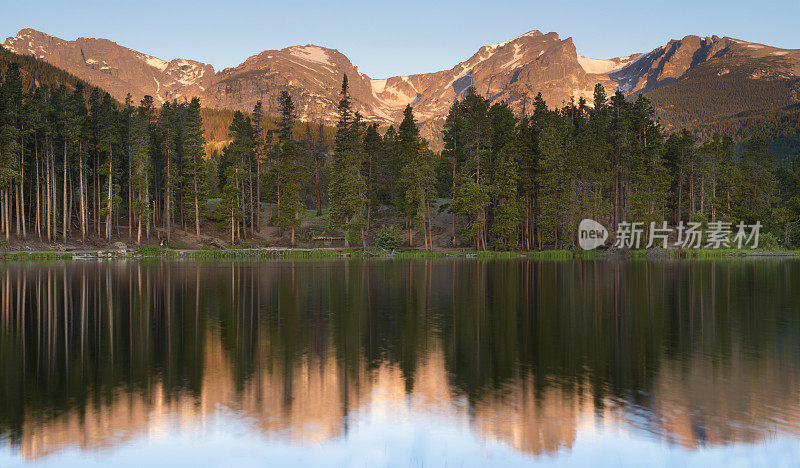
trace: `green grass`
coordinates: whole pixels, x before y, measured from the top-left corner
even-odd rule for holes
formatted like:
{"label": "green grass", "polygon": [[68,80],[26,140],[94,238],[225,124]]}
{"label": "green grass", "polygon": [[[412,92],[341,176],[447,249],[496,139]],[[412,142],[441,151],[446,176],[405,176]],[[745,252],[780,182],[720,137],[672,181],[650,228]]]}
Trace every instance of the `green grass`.
{"label": "green grass", "polygon": [[[523,257],[523,254],[511,251],[477,251],[479,252],[474,252],[474,256],[479,259],[514,259]],[[468,254],[470,252],[464,252]]]}
{"label": "green grass", "polygon": [[163,249],[162,247],[155,245],[143,245],[139,247],[139,254],[143,256],[152,257],[158,257],[171,255],[172,251],[168,249]]}
{"label": "green grass", "polygon": [[[410,259],[471,258],[483,260],[500,260],[524,258],[538,260],[590,260],[603,258],[603,253],[599,251],[565,250],[547,250],[535,252],[453,250],[449,251],[399,250],[392,251],[377,249],[364,251],[356,249],[304,249],[292,250],[248,249],[243,248],[235,249],[175,250],[158,246],[146,246],[139,247],[138,256],[148,258],[224,259],[326,259],[349,258],[356,259],[379,258]],[[630,251],[630,259],[704,259],[759,256],[800,256],[800,250],[751,249],[684,249],[654,250],[637,249]],[[73,259],[75,254],[71,252],[0,252],[0,259],[7,261],[35,261]],[[104,252],[97,252],[102,257]]]}
{"label": "green grass", "polygon": [[183,252],[178,256],[186,258],[201,259],[229,259],[268,258],[305,259],[315,259],[338,258],[343,256],[342,251],[328,250],[264,250],[260,249],[248,250],[243,250],[232,249],[228,250],[198,250]]}
{"label": "green grass", "polygon": [[444,258],[448,254],[444,252],[417,250],[396,250],[391,252],[384,252],[378,251],[378,256],[392,256],[393,258],[406,259],[414,259],[437,258]]}
{"label": "green grass", "polygon": [[[180,256],[190,258],[224,259],[245,258],[281,258],[296,259],[365,258],[428,259],[461,257],[462,258],[475,258],[484,260],[497,259],[515,259],[522,258],[548,260],[590,260],[602,258],[602,251],[566,250],[549,250],[522,253],[511,251],[473,251],[469,250],[453,251],[397,250],[392,251],[382,250],[348,250],[344,249],[322,250],[243,250],[231,249],[229,250],[200,250],[183,252]],[[630,250],[631,258],[639,259],[652,258],[710,258],[744,256],[750,251],[744,250],[728,249],[710,250],[712,249],[684,250],[672,249],[664,251],[658,251],[659,255],[651,257],[646,249]],[[800,251],[775,251],[774,255],[800,256]],[[171,252],[164,250],[161,256],[169,256]],[[769,254],[774,252],[754,251]]]}
{"label": "green grass", "polygon": [[545,250],[543,251],[528,252],[524,255],[530,259],[561,259],[565,260],[574,259],[581,259],[585,260],[594,259],[598,256],[598,251],[570,250]]}
{"label": "green grass", "polygon": [[800,251],[796,250],[766,249],[697,249],[686,251],[686,258],[709,258],[732,257],[759,256],[800,256]]}
{"label": "green grass", "polygon": [[685,250],[677,249],[636,249],[634,250],[630,250],[630,257],[636,259],[675,259],[684,258],[687,256]]}
{"label": "green grass", "polygon": [[391,252],[387,251],[373,251],[372,256],[386,257],[390,256],[394,258],[407,259],[420,259],[439,258],[458,257],[487,259],[513,259],[522,257],[523,255],[519,253],[511,251],[474,251],[470,250],[454,251],[436,251],[414,250],[396,250]]}
{"label": "green grass", "polygon": [[682,251],[685,257],[690,258],[716,258],[723,257],[744,256],[746,252],[736,249],[695,249],[691,250],[686,250]]}
{"label": "green grass", "polygon": [[54,260],[59,260],[72,259],[74,254],[67,252],[9,252],[0,254],[0,257],[5,261],[31,261]]}

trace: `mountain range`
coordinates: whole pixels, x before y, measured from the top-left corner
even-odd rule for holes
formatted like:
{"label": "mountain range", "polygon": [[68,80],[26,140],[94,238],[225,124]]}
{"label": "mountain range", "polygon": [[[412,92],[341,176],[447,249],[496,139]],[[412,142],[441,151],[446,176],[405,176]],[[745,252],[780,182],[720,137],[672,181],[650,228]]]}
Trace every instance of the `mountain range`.
{"label": "mountain range", "polygon": [[247,111],[260,99],[268,112],[277,112],[279,92],[287,89],[295,100],[298,117],[306,120],[335,122],[342,75],[347,74],[355,107],[367,120],[386,124],[399,122],[404,107],[411,103],[426,135],[434,139],[453,102],[471,85],[492,102],[504,100],[517,112],[521,112],[525,102],[539,92],[550,106],[560,106],[583,97],[591,104],[594,84],[602,83],[610,96],[616,89],[631,97],[643,93],[653,101],[659,119],[667,130],[683,127],[699,132],[715,124],[766,113],[789,112],[800,106],[800,49],[782,49],[727,37],[687,36],[647,52],[606,59],[594,59],[579,55],[571,38],[561,39],[557,33],[532,31],[505,42],[481,47],[474,55],[448,69],[430,73],[374,79],[359,71],[341,51],[316,45],[294,46],[278,50],[267,50],[250,57],[236,67],[215,71],[212,65],[188,59],[163,60],[104,39],[84,38],[68,41],[31,29],[24,29],[2,45],[13,53],[33,55],[109,92],[120,101],[130,92],[135,103],[145,95],[152,95],[157,102],[188,99],[199,95],[204,106]]}

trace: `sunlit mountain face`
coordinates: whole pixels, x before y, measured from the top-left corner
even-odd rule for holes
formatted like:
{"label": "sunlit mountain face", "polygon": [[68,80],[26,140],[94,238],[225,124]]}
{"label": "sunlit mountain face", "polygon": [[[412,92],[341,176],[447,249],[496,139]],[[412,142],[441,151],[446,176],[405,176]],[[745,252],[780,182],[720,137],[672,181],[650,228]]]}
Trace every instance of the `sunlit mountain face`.
{"label": "sunlit mountain face", "polygon": [[434,465],[439,456],[491,463],[568,460],[586,453],[594,442],[689,457],[732,447],[759,450],[800,436],[800,324],[796,304],[800,261],[595,262],[483,261],[462,259],[421,261],[117,262],[85,262],[1,265],[0,276],[0,459],[20,463],[45,460],[68,463],[107,461],[106,457],[133,460],[143,447],[156,455],[163,446],[190,459],[215,451],[245,447],[252,456],[296,457],[314,464],[338,464],[346,447],[349,461],[384,464],[417,458]]}
{"label": "sunlit mountain face", "polygon": [[[288,92],[295,102],[298,119],[335,124],[343,74],[347,75],[354,109],[368,121],[384,126],[400,124],[406,105],[412,105],[422,133],[437,149],[441,147],[441,129],[454,102],[462,97],[470,86],[492,103],[506,102],[518,116],[531,111],[538,92],[552,109],[583,101],[593,107],[595,84],[603,85],[609,98],[618,90],[631,99],[642,93],[652,101],[659,121],[668,132],[687,128],[702,139],[710,138],[713,132],[734,133],[757,122],[794,115],[800,99],[800,49],[784,49],[730,37],[690,35],[675,39],[653,50],[621,50],[618,58],[590,58],[580,54],[581,45],[555,32],[532,31],[500,43],[483,45],[469,57],[457,57],[427,73],[388,77],[369,77],[341,51],[313,44],[297,45],[278,50],[266,50],[251,56],[236,66],[216,71],[212,65],[186,58],[162,59],[103,38],[62,39],[28,27],[5,39],[2,47],[13,52],[37,57],[105,90],[122,103],[130,92],[134,104],[148,94],[158,104],[171,101],[186,102],[197,95],[205,107],[250,112],[259,100],[267,113],[278,114],[280,92]],[[243,52],[232,50],[233,57]]]}

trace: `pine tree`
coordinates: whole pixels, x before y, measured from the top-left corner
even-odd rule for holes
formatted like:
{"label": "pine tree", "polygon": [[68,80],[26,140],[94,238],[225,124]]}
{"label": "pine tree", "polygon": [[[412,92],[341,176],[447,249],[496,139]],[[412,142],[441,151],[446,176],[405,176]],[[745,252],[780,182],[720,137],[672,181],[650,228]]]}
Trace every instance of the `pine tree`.
{"label": "pine tree", "polygon": [[741,166],[734,151],[734,142],[730,136],[725,135],[720,138],[716,148],[717,154],[719,161],[719,175],[717,205],[721,218],[734,222],[734,206],[736,193],[736,189],[742,178]]}
{"label": "pine tree", "polygon": [[[72,95],[66,99],[64,117],[64,130],[65,146],[74,155],[74,159],[78,166],[79,187],[79,218],[81,226],[81,240],[85,241],[87,230],[86,193],[85,173],[86,159],[86,126],[87,114],[85,102],[83,96],[82,89],[78,88]],[[66,219],[71,218],[67,215]]]}
{"label": "pine tree", "polygon": [[293,130],[295,117],[294,112],[294,105],[288,92],[282,91],[280,97],[281,115],[276,152],[278,154],[276,170],[281,196],[279,200],[276,224],[283,229],[289,229],[291,233],[291,245],[295,246],[295,232],[301,225],[299,215],[303,205],[301,198],[301,192],[302,184],[306,177],[306,170],[299,160],[300,151],[293,137]]}
{"label": "pine tree", "polygon": [[[150,155],[150,140],[148,110],[150,102],[143,100],[142,105],[135,112],[131,114],[129,127],[131,132],[129,138],[131,172],[129,181],[131,197],[131,213],[135,218],[137,226],[137,244],[141,244],[142,224],[143,218],[146,223],[150,215],[149,183]],[[129,216],[132,222],[134,218]]]}
{"label": "pine tree", "polygon": [[397,184],[396,192],[397,196],[396,203],[398,210],[406,217],[409,235],[409,245],[413,247],[413,228],[415,224],[422,229],[426,251],[431,248],[431,233],[428,216],[431,198],[435,193],[435,174],[433,164],[433,155],[422,142],[419,136],[419,131],[413,116],[413,108],[408,104],[404,111],[404,118],[399,128],[397,140],[397,152],[400,165],[400,174]]}
{"label": "pine tree", "polygon": [[[62,147],[61,176],[61,234],[62,242],[66,245],[70,221],[70,216],[68,210],[68,176],[70,165],[70,156],[68,152],[69,137],[68,126],[71,112],[73,111],[70,96],[65,86],[61,86],[54,95],[53,101],[58,131]],[[55,201],[54,207],[58,205]]]}
{"label": "pine tree", "polygon": [[246,171],[247,162],[252,160],[254,148],[253,127],[250,118],[238,111],[234,113],[232,122],[229,128],[229,137],[231,142],[224,148],[218,169],[222,198],[221,209],[227,219],[230,229],[232,244],[236,242],[237,232],[243,213],[241,192],[240,188],[244,181],[243,175]]}
{"label": "pine tree", "polygon": [[[666,219],[668,212],[669,189],[668,174],[663,159],[663,137],[660,129],[655,122],[655,112],[650,102],[646,97],[639,95],[633,103],[625,102],[630,120],[632,156],[630,164],[630,180],[627,184],[630,210],[630,220],[643,222],[646,226],[651,222],[656,222]],[[706,202],[708,198],[703,195],[703,210],[708,212],[711,204]]]}
{"label": "pine tree", "polygon": [[774,173],[774,156],[768,147],[766,139],[761,134],[755,134],[743,142],[741,157],[742,171],[748,176],[741,179],[741,206],[743,210],[740,217],[751,223],[758,221],[765,222],[770,216],[777,186]]}
{"label": "pine tree", "polygon": [[500,150],[495,161],[495,177],[491,189],[491,195],[495,202],[494,213],[494,221],[492,225],[491,232],[495,239],[495,244],[499,249],[506,250],[512,249],[516,243],[518,227],[520,222],[520,211],[517,192],[519,178],[517,167],[517,162],[514,157],[516,153],[513,146],[509,145]]}
{"label": "pine tree", "polygon": [[40,137],[43,132],[46,120],[45,109],[45,87],[38,87],[33,92],[31,97],[28,101],[28,109],[26,113],[26,119],[28,131],[32,136],[33,151],[31,152],[33,169],[30,173],[34,177],[33,186],[35,193],[32,198],[31,202],[35,201],[34,226],[38,237],[41,241],[42,235],[42,177],[39,175],[42,167],[40,153]]}
{"label": "pine tree", "polygon": [[177,104],[172,105],[167,101],[162,104],[161,111],[159,115],[158,125],[158,129],[160,136],[160,141],[163,146],[162,150],[164,165],[163,190],[164,194],[163,213],[166,242],[170,242],[171,238],[174,196],[174,193],[178,184],[177,171],[175,165],[175,160],[179,152],[180,146],[180,116]]}
{"label": "pine tree", "polygon": [[193,214],[195,224],[195,237],[200,238],[201,200],[204,194],[203,167],[204,148],[205,142],[202,126],[202,117],[200,113],[200,99],[195,97],[191,101],[188,108],[183,131],[183,163],[182,167],[183,173],[184,198],[185,212]]}
{"label": "pine tree", "polygon": [[398,155],[397,133],[394,126],[390,125],[384,133],[381,143],[381,158],[382,162],[379,166],[381,174],[381,187],[379,195],[381,202],[388,204],[393,202],[394,193],[400,171],[400,159]]}
{"label": "pine tree", "polygon": [[466,216],[467,222],[462,231],[463,236],[474,240],[476,249],[486,248],[487,215],[486,210],[489,204],[489,192],[486,182],[485,168],[487,155],[488,137],[488,130],[487,113],[489,105],[486,99],[477,94],[474,88],[469,87],[461,103],[463,115],[461,123],[461,147],[464,153],[464,161],[455,179],[456,190],[452,204],[452,209],[458,214]]}
{"label": "pine tree", "polygon": [[685,210],[685,190],[687,175],[687,171],[690,161],[694,161],[695,143],[694,139],[688,131],[685,130],[679,133],[674,133],[668,137],[665,143],[664,161],[668,171],[671,175],[670,201],[671,209],[673,214],[671,220],[675,223],[687,219],[687,210]]}
{"label": "pine tree", "polygon": [[99,197],[100,193],[99,173],[100,157],[101,149],[99,146],[99,129],[100,125],[99,121],[100,105],[102,100],[102,96],[99,89],[93,89],[89,97],[87,105],[86,124],[86,150],[87,156],[86,160],[87,206],[87,229],[93,229],[98,238],[100,235],[100,225],[98,216],[100,203]]}
{"label": "pine tree", "polygon": [[538,197],[539,245],[552,243],[555,249],[559,248],[559,235],[563,236],[562,222],[564,213],[567,208],[566,197],[566,190],[568,178],[567,167],[567,149],[566,140],[567,130],[566,123],[557,113],[551,113],[540,122],[538,140],[539,170],[537,174]]}
{"label": "pine tree", "polygon": [[255,209],[254,228],[255,232],[259,232],[261,220],[260,218],[261,208],[261,167],[264,149],[266,144],[264,140],[263,115],[263,108],[261,100],[256,102],[251,115],[251,119],[253,130],[253,138],[254,152],[253,156],[255,160],[255,181],[256,185],[255,194]]}
{"label": "pine tree", "polygon": [[314,185],[314,196],[316,203],[316,215],[321,217],[323,200],[322,201],[324,169],[327,153],[327,146],[324,133],[325,126],[321,121],[315,125],[306,120],[306,147],[313,165]]}
{"label": "pine tree", "polygon": [[114,102],[107,92],[103,97],[100,109],[98,136],[98,145],[106,154],[106,158],[102,168],[102,174],[106,179],[103,191],[105,195],[105,207],[100,215],[106,217],[106,239],[110,240],[112,236],[114,207],[121,205],[121,189],[119,185],[114,183],[114,179],[116,163],[115,156],[115,148],[118,154],[121,143],[120,134],[120,117],[116,111]]}
{"label": "pine tree", "polygon": [[10,207],[12,191],[18,182],[20,166],[19,162],[22,149],[20,142],[20,124],[22,97],[22,88],[18,64],[10,63],[7,68],[0,92],[0,118],[0,194],[3,198],[0,199],[3,229],[7,241],[10,237],[11,211]]}
{"label": "pine tree", "polygon": [[380,187],[383,181],[379,174],[382,175],[381,166],[383,162],[381,159],[382,153],[382,143],[381,136],[378,132],[378,124],[370,124],[367,128],[364,138],[364,160],[361,169],[361,177],[366,181],[367,187],[367,199],[368,197],[366,220],[366,230],[369,231],[372,211],[372,207],[377,205],[380,201]]}
{"label": "pine tree", "polygon": [[347,76],[343,75],[341,98],[338,108],[339,115],[331,164],[329,170],[330,178],[328,191],[330,222],[332,229],[341,229],[345,231],[345,245],[349,247],[349,242],[361,230],[362,246],[366,243],[363,231],[364,223],[364,210],[367,200],[365,193],[366,185],[360,173],[363,149],[360,136],[361,130],[361,120],[359,115],[352,111]]}
{"label": "pine tree", "polygon": [[521,220],[517,192],[519,181],[517,156],[520,152],[517,140],[517,120],[513,112],[506,103],[502,102],[491,105],[487,114],[489,125],[488,189],[491,201],[490,205],[491,227],[489,231],[495,247],[506,250],[512,248],[516,245],[518,228]]}

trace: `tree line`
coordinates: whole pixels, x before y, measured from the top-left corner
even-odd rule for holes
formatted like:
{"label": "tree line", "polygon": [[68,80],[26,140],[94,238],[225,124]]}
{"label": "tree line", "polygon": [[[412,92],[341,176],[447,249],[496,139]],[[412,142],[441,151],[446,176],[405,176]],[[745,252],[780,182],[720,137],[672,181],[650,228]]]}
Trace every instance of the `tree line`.
{"label": "tree line", "polygon": [[788,206],[786,202],[796,194],[794,183],[778,185],[780,177],[796,180],[797,174],[786,167],[776,168],[765,138],[755,135],[737,146],[731,138],[717,134],[705,142],[699,142],[687,131],[667,134],[659,127],[651,101],[641,95],[630,101],[619,91],[609,98],[600,84],[595,87],[592,107],[582,98],[559,109],[550,109],[538,94],[518,119],[503,102],[492,104],[472,90],[451,108],[445,125],[443,159],[451,163],[450,176],[454,233],[458,213],[467,218],[461,231],[478,247],[542,249],[546,247],[567,248],[575,245],[577,225],[584,218],[592,218],[612,227],[621,222],[740,220],[775,223],[776,208]]}
{"label": "tree line", "polygon": [[83,241],[91,233],[109,240],[126,227],[129,237],[136,236],[138,242],[157,225],[165,225],[168,237],[172,219],[178,220],[185,229],[191,224],[199,234],[205,163],[205,146],[199,100],[195,98],[188,104],[164,103],[160,110],[155,109],[152,97],[146,97],[135,108],[129,97],[123,106],[95,87],[86,100],[81,82],[71,90],[64,86],[37,86],[29,92],[23,92],[20,70],[16,63],[10,63],[6,69],[0,90],[0,224],[4,237],[8,240],[12,230],[18,238],[25,239],[32,235],[51,241],[66,240],[79,234]]}
{"label": "tree line", "polygon": [[[408,241],[412,246],[414,233],[420,233],[424,248],[432,247],[431,212],[450,212],[449,246],[463,241],[477,249],[518,249],[573,248],[580,219],[592,218],[612,227],[622,222],[658,222],[761,221],[777,243],[789,246],[800,242],[800,199],[797,191],[800,172],[795,160],[776,165],[767,138],[758,132],[739,142],[718,133],[702,143],[686,130],[668,134],[659,126],[652,103],[642,95],[630,101],[620,91],[609,97],[601,84],[595,87],[592,106],[584,98],[552,110],[539,94],[530,102],[525,102],[521,118],[505,102],[493,103],[470,88],[452,106],[444,124],[442,152],[434,153],[420,136],[411,105],[407,106],[397,131],[391,126],[380,136],[375,125],[365,126],[356,114],[351,117],[345,79],[332,163],[330,193],[331,221],[351,234],[369,225],[370,214],[378,205],[393,204],[408,229]],[[333,216],[334,210],[343,209],[344,215]]]}
{"label": "tree line", "polygon": [[559,109],[550,109],[539,94],[526,104],[519,118],[504,101],[492,104],[471,88],[451,106],[442,132],[444,148],[437,153],[422,136],[409,104],[398,127],[381,128],[354,111],[346,75],[343,79],[334,134],[321,123],[299,122],[290,93],[280,93],[280,116],[267,117],[259,101],[250,113],[234,111],[227,129],[228,144],[220,151],[207,148],[200,101],[154,103],[152,97],[119,103],[97,88],[87,90],[82,84],[25,86],[18,64],[9,62],[0,85],[0,229],[5,239],[35,237],[53,242],[92,236],[109,240],[126,235],[138,243],[154,234],[168,242],[176,228],[200,237],[202,223],[214,223],[228,230],[230,243],[242,242],[258,234],[265,221],[283,229],[293,245],[307,209],[328,219],[327,229],[344,233],[345,244],[366,246],[376,229],[376,214],[389,206],[401,221],[409,245],[432,249],[443,228],[431,219],[442,213],[449,213],[448,245],[468,244],[477,249],[536,249],[573,247],[578,222],[587,216],[612,226],[622,221],[738,220],[763,222],[783,243],[796,245],[799,235],[798,169],[793,162],[776,166],[765,138],[756,135],[739,143],[718,134],[700,143],[687,131],[667,135],[657,123],[652,105],[643,95],[631,101],[619,92],[608,98],[602,85],[596,85],[592,106],[582,98]]}

